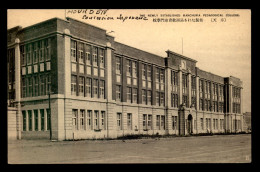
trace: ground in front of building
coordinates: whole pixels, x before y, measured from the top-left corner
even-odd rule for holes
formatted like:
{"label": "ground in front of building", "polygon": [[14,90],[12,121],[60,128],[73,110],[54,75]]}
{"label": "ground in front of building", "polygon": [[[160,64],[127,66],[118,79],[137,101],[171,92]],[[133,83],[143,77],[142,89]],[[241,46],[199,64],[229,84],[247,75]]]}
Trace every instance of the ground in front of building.
{"label": "ground in front of building", "polygon": [[90,140],[72,141],[52,142],[48,140],[10,140],[8,143],[8,164],[59,164],[84,163],[88,164],[105,163],[251,163],[251,134],[240,134],[238,135],[224,135],[200,136],[165,138],[136,139],[130,140]]}

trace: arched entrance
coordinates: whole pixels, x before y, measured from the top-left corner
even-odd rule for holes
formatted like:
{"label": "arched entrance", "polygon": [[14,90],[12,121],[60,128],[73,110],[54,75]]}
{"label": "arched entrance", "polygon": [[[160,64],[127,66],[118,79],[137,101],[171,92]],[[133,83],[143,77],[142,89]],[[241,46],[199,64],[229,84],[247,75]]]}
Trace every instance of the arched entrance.
{"label": "arched entrance", "polygon": [[188,134],[192,134],[193,132],[192,127],[193,129],[192,124],[192,116],[190,113],[188,116],[187,126],[187,130]]}

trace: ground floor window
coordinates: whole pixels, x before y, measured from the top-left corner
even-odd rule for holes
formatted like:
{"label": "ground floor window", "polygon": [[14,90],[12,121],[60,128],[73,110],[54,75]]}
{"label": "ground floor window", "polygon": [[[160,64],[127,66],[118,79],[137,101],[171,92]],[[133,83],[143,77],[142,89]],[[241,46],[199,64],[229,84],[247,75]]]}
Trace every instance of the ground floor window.
{"label": "ground floor window", "polygon": [[128,130],[132,130],[132,115],[133,114],[129,113],[127,115],[127,128]]}
{"label": "ground floor window", "polygon": [[23,131],[26,131],[26,111],[22,111],[23,121]]}
{"label": "ground floor window", "polygon": [[72,130],[77,130],[78,128],[77,118],[78,114],[78,110],[77,109],[73,109],[72,112]]}
{"label": "ground floor window", "polygon": [[177,129],[177,116],[172,116],[172,129],[175,130]]}
{"label": "ground floor window", "polygon": [[121,113],[117,113],[117,130],[122,130],[122,114]]}
{"label": "ground floor window", "polygon": [[152,128],[152,115],[147,114],[143,114],[143,129],[146,130],[151,130]]}
{"label": "ground floor window", "polygon": [[35,127],[35,131],[38,131],[38,110],[34,110],[34,117]]}
{"label": "ground floor window", "polygon": [[28,114],[29,122],[28,120],[29,123],[29,131],[32,131],[32,111],[30,110],[29,109]]}
{"label": "ground floor window", "polygon": [[203,118],[200,118],[201,128],[203,131],[204,127]]}

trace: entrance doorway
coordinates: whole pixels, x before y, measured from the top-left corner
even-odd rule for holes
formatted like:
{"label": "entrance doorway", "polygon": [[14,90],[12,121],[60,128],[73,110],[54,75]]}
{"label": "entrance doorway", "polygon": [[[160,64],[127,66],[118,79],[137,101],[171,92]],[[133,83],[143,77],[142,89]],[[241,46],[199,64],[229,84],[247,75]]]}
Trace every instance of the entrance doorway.
{"label": "entrance doorway", "polygon": [[188,116],[187,126],[187,130],[188,134],[192,134],[193,132],[192,127],[193,129],[192,124],[192,116],[190,113]]}

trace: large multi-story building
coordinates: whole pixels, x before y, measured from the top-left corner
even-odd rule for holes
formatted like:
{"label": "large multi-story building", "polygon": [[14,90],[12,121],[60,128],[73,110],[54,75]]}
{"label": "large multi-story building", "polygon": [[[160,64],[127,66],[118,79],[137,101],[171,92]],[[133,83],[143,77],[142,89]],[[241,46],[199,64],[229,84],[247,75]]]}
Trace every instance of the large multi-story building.
{"label": "large multi-story building", "polygon": [[134,134],[171,134],[182,135],[211,132],[213,133],[242,131],[243,126],[242,109],[242,81],[234,77],[222,77],[202,70],[195,66],[197,61],[169,50],[166,51],[166,57],[162,57],[115,41],[113,36],[107,34],[105,30],[70,18],[64,19],[55,18],[24,28],[18,26],[8,30],[8,105],[15,107],[9,109],[8,118],[16,124],[12,131],[16,132],[17,138],[49,138],[51,133],[52,139],[58,140],[104,138],[115,138],[119,136]]}

